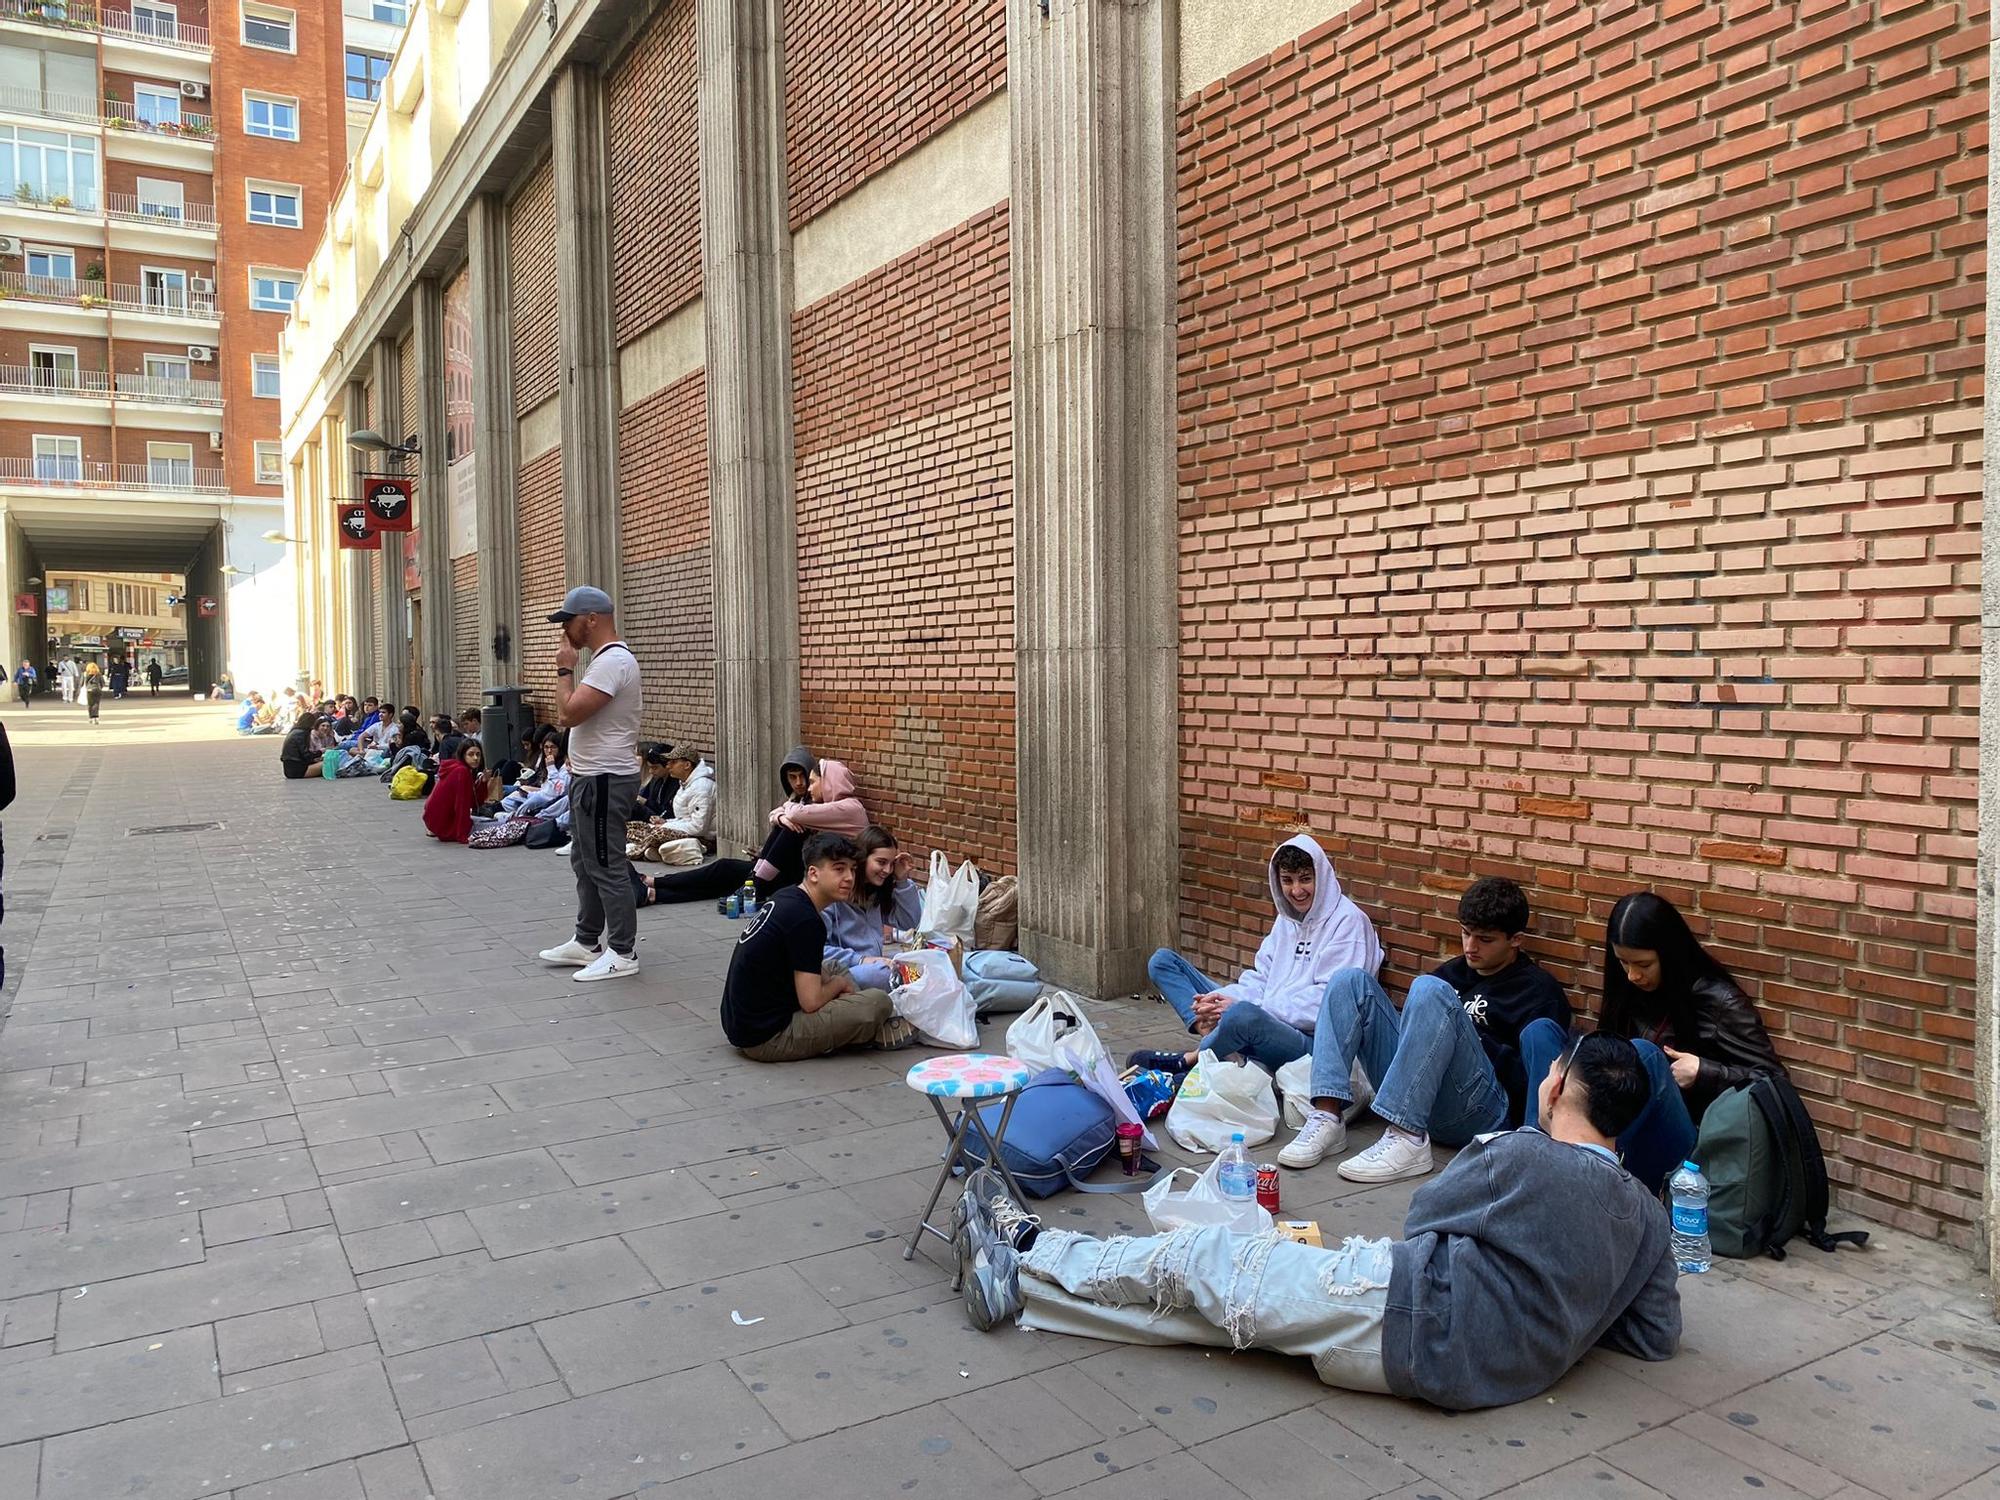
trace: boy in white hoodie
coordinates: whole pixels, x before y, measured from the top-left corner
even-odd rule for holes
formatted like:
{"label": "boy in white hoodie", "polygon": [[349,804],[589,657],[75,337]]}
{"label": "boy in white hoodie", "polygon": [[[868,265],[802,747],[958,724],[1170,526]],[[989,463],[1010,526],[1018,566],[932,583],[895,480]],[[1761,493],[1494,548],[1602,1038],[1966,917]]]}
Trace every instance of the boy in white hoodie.
{"label": "boy in white hoodie", "polygon": [[[1362,969],[1372,974],[1380,967],[1383,952],[1369,918],[1342,890],[1325,853],[1312,837],[1298,834],[1276,849],[1267,871],[1277,918],[1251,965],[1233,984],[1216,985],[1173,949],[1158,949],[1148,964],[1150,978],[1208,1050],[1261,1062],[1258,1027],[1269,1019],[1282,1022],[1292,1036],[1313,1030],[1329,978],[1343,969]],[[1133,1053],[1133,1063],[1182,1072],[1194,1065],[1199,1051]]]}

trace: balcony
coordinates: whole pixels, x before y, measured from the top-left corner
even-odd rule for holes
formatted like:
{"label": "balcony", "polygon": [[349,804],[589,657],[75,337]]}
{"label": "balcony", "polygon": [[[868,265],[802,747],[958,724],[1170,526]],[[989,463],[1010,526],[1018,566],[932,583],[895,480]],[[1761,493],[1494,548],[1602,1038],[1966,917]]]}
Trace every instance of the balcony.
{"label": "balcony", "polygon": [[215,136],[213,120],[208,116],[182,110],[174,119],[147,120],[136,117],[137,106],[132,101],[107,98],[103,102],[103,123],[108,129],[212,144]]}
{"label": "balcony", "polygon": [[106,214],[114,221],[138,223],[156,227],[179,228],[212,233],[218,228],[214,204],[189,203],[171,204],[144,200],[132,194],[112,192],[106,195]]}
{"label": "balcony", "polygon": [[0,20],[71,32],[92,32],[153,46],[206,55],[212,50],[207,28],[176,23],[150,16],[135,18],[130,11],[101,8],[91,0],[0,0]]}
{"label": "balcony", "polygon": [[8,85],[0,87],[0,111],[57,121],[95,125],[101,123],[102,117],[95,101],[87,96],[68,95],[39,89]]}
{"label": "balcony", "polygon": [[0,365],[0,393],[19,394],[108,398],[110,390],[109,373],[103,370],[71,370],[32,366]]}
{"label": "balcony", "polygon": [[222,404],[222,389],[219,381],[120,373],[115,376],[115,391],[120,401],[220,408]]}
{"label": "balcony", "polygon": [[0,458],[0,488],[29,488],[47,490],[89,490],[168,495],[216,495],[226,493],[225,472],[219,468],[200,468],[178,463],[142,464],[119,464],[63,458]]}
{"label": "balcony", "polygon": [[106,370],[52,368],[45,366],[0,365],[0,394],[106,399],[114,394],[122,402],[221,409],[222,391],[220,381],[126,373],[111,376]]}
{"label": "balcony", "polygon": [[212,292],[184,292],[171,288],[149,287],[95,280],[32,276],[22,272],[0,271],[0,300],[18,299],[32,302],[73,305],[89,309],[109,306],[124,312],[212,323],[221,319]]}

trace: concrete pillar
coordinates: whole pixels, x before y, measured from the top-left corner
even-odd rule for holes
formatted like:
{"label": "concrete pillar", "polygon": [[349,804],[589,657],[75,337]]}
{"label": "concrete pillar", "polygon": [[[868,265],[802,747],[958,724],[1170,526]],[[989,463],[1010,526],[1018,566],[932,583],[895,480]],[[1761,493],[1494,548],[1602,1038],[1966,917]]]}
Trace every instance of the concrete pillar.
{"label": "concrete pillar", "polygon": [[792,285],[785,166],[781,11],[779,0],[702,0],[698,20],[707,410],[716,686],[716,762],[720,787],[720,836],[725,844],[761,841],[775,764],[799,737],[799,658],[790,332]]}
{"label": "concrete pillar", "polygon": [[[400,706],[407,693],[408,630],[407,601],[403,572],[403,539],[399,536],[385,538],[382,556],[382,587],[376,604],[379,609],[383,659],[383,680],[369,684],[364,692],[388,697]],[[400,359],[394,340],[378,339],[372,348],[374,430],[394,442],[407,437],[401,430]]]}
{"label": "concrete pillar", "polygon": [[473,201],[468,224],[474,394],[474,459],[479,551],[479,617],[482,688],[519,683],[520,599],[520,561],[518,547],[518,426],[515,418],[511,349],[507,218],[502,200],[484,194]]}
{"label": "concrete pillar", "polygon": [[[2000,920],[1996,920],[1996,882],[2000,882],[2000,468],[1988,461],[1983,467],[1980,737],[1975,1015],[1975,1098],[1985,1124],[1983,1213],[1976,1227],[1973,1259],[1988,1272],[2000,1302],[2000,1183],[2000,995]],[[2000,453],[2000,405],[1989,399],[1984,407],[1984,453]],[[2000,379],[2000,339],[1989,337],[1984,344],[1986,389],[1991,393]],[[2000,278],[1988,278],[1986,289],[1988,329],[2000,315]],[[1989,217],[1986,228],[1989,260],[2000,253],[2000,220]],[[1989,195],[2000,190],[2000,156],[1988,155]],[[2000,91],[1989,94],[1989,124],[2000,123]],[[1988,44],[1993,60],[2000,63],[2000,31]]]}
{"label": "concrete pillar", "polygon": [[615,594],[619,579],[618,366],[612,299],[607,120],[602,75],[586,64],[570,64],[557,77],[552,99],[558,289],[557,320],[563,372],[561,411],[566,583],[595,585]]}
{"label": "concrete pillar", "polygon": [[1171,0],[1051,0],[1009,0],[1009,92],[1013,147],[1011,290],[1016,537],[1017,757],[1022,944],[1055,982],[1102,995],[1140,987],[1148,953],[1175,936],[1178,886],[1176,614],[1177,558],[1173,407],[1175,8]]}
{"label": "concrete pillar", "polygon": [[450,713],[455,717],[462,709],[454,668],[449,547],[449,485],[445,415],[445,371],[442,285],[428,276],[417,281],[412,288],[413,335],[415,339],[418,423],[421,450],[418,462],[418,567],[423,586],[422,639],[418,642],[423,678],[423,709],[426,714]]}
{"label": "concrete pillar", "polygon": [[[339,680],[325,679],[329,693],[353,691],[358,698],[370,690],[373,663],[371,622],[374,606],[370,591],[367,553],[349,550],[338,554],[340,580],[345,598],[345,670]],[[335,466],[342,479],[337,500],[361,499],[361,474],[366,467],[364,453],[343,443],[344,459]],[[359,381],[349,381],[346,391],[344,437],[369,426],[365,389]],[[385,548],[393,545],[392,539],[383,539]]]}

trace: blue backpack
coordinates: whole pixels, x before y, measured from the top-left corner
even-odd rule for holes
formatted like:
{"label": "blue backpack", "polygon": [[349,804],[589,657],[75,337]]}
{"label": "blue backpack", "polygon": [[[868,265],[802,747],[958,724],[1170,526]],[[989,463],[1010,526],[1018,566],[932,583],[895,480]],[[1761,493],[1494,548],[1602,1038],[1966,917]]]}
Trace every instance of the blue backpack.
{"label": "blue backpack", "polygon": [[[1116,1119],[1109,1104],[1081,1084],[1065,1069],[1048,1069],[1034,1077],[1017,1096],[1000,1149],[1003,1162],[1025,1194],[1042,1199],[1068,1186],[1084,1187],[1080,1181],[1110,1153],[1115,1143]],[[972,1163],[984,1165],[986,1139],[975,1130],[965,1139],[963,1155]],[[981,1108],[980,1119],[990,1133],[999,1130],[1003,1101]]]}

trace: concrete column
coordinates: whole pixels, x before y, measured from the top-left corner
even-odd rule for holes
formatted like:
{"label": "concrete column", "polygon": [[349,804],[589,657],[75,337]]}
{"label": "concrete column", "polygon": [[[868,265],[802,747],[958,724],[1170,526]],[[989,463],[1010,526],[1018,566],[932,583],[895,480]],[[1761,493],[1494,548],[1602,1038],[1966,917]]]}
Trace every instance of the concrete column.
{"label": "concrete column", "polygon": [[566,583],[590,583],[616,595],[619,575],[617,450],[619,399],[617,348],[613,321],[607,126],[602,75],[586,64],[570,64],[557,77],[552,102],[558,284],[558,331],[563,370],[561,404]]}
{"label": "concrete column", "polygon": [[507,218],[502,200],[489,194],[474,199],[468,221],[474,379],[474,456],[479,554],[479,617],[482,688],[519,683],[520,565],[518,546],[518,450],[511,357]]}
{"label": "concrete column", "polygon": [[[337,555],[340,579],[345,598],[346,670],[338,683],[329,678],[326,683],[329,693],[352,691],[358,697],[370,692],[373,662],[371,620],[376,618],[369,583],[368,555],[361,551],[345,551]],[[360,499],[362,492],[360,476],[365,467],[365,454],[343,443],[344,460],[335,465],[342,478],[337,500]],[[365,389],[359,381],[349,381],[346,392],[344,437],[369,426]],[[383,539],[385,549],[394,545],[393,539]]]}
{"label": "concrete column", "polygon": [[1013,147],[1011,290],[1016,537],[1017,757],[1022,944],[1055,982],[1102,995],[1140,987],[1148,953],[1175,936],[1178,893],[1176,611],[1177,559],[1173,408],[1175,7],[1171,0],[1051,0],[1009,0],[1009,92]]}
{"label": "concrete column", "polygon": [[423,673],[423,709],[426,714],[449,713],[455,717],[465,705],[459,702],[460,685],[456,683],[453,653],[449,546],[447,444],[445,425],[445,371],[442,285],[428,276],[415,282],[412,291],[413,335],[415,339],[420,457],[418,461],[418,564],[423,586],[422,638],[418,643]]}
{"label": "concrete column", "polygon": [[[1975,1098],[1984,1122],[1984,1210],[1973,1245],[1975,1264],[1988,1271],[2000,1300],[2000,1179],[2000,994],[2000,911],[1996,911],[1996,883],[2000,883],[2000,468],[1990,461],[1983,466],[1980,744],[1975,1012]],[[2000,454],[2000,405],[1989,398],[1984,409],[1984,453]],[[2000,379],[2000,339],[1989,337],[1985,344],[1985,376],[1989,393]],[[1987,327],[2000,315],[2000,278],[1989,278],[1986,287]],[[2000,219],[1988,217],[1987,234],[1989,260],[2000,253]],[[1989,195],[2000,190],[2000,157],[1988,154]],[[1989,124],[2000,123],[2000,91],[1989,94]],[[2000,31],[1988,44],[1993,62],[2000,62]]]}
{"label": "concrete column", "polygon": [[[407,693],[408,629],[407,598],[403,575],[403,543],[401,537],[385,538],[382,559],[382,587],[378,601],[384,670],[382,680],[368,685],[362,696],[371,692],[401,704]],[[400,430],[401,420],[400,363],[396,343],[382,338],[373,345],[374,430],[394,442],[408,436]]]}
{"label": "concrete column", "polygon": [[790,330],[792,286],[784,146],[782,41],[780,0],[702,0],[698,20],[708,447],[716,681],[716,761],[720,791],[720,834],[725,843],[761,841],[775,764],[799,737],[799,657]]}

